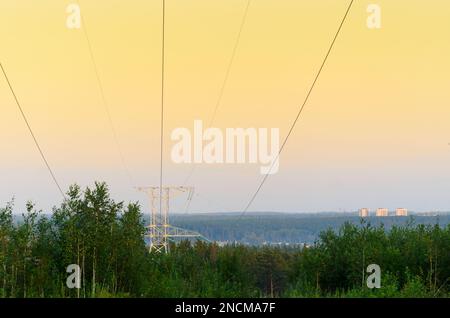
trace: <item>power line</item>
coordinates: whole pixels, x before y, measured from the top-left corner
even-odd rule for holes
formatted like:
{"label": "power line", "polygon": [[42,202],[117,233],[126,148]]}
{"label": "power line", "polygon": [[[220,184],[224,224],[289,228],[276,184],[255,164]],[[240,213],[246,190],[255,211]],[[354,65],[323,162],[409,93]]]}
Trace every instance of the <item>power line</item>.
{"label": "power line", "polygon": [[[97,83],[100,93],[101,99],[107,115],[108,122],[112,131],[113,138],[124,170],[128,178],[131,185],[135,184],[134,183],[132,175],[126,163],[125,157],[121,148],[118,137],[117,131],[114,124],[111,113],[109,105],[104,90],[103,84],[100,77],[98,68],[92,46],[88,33],[86,23],[83,15],[80,14],[82,25],[83,32],[86,39],[87,44],[91,61],[93,65],[95,75]],[[80,6],[80,2],[81,1],[77,0],[78,5]]]}
{"label": "power line", "polygon": [[[232,52],[231,57],[227,66],[227,67],[224,79],[220,88],[218,98],[210,120],[208,127],[212,126],[214,122],[224,94],[225,89],[232,67],[237,51],[240,41],[242,32],[245,25],[248,14],[249,8],[252,0],[248,0],[245,9],[240,25],[237,36]],[[189,173],[183,184],[185,185],[188,183],[196,169],[196,166],[194,166]]]}
{"label": "power line", "polygon": [[45,156],[43,151],[39,144],[37,139],[32,129],[17,97],[8,77],[4,68],[2,64],[0,62],[0,68],[1,68],[7,83],[21,114],[24,121],[27,127],[42,158],[53,180],[62,196],[65,201],[66,197],[62,189],[62,188],[58,182],[54,173],[50,166],[48,161]]}
{"label": "power line", "polygon": [[163,153],[164,147],[163,149],[164,133],[164,90],[165,58],[165,0],[162,0],[162,35],[161,68],[161,117],[160,130],[161,128],[160,135],[160,184],[159,203],[160,208],[159,210],[161,214],[162,208],[162,198],[163,176]]}
{"label": "power line", "polygon": [[322,63],[306,96],[303,103],[300,108],[281,146],[276,159],[272,164],[267,174],[265,174],[262,180],[246,206],[242,213],[239,217],[239,219],[247,212],[249,208],[256,198],[261,189],[265,183],[275,163],[278,159],[295,127],[297,122],[301,115],[305,107],[320,75],[329,56],[345,21],[352,6],[354,0],[351,0],[348,6],[344,16],[334,37],[328,50]]}
{"label": "power line", "polygon": [[246,21],[251,1],[252,0],[248,0],[240,26],[234,47],[233,48],[232,54],[228,65],[227,68],[224,80],[220,89],[219,96],[214,109],[213,114],[211,118],[209,123],[209,127],[211,127],[216,117],[217,111],[221,103],[221,102],[224,92],[230,73],[236,54],[238,46],[240,42],[241,35]]}

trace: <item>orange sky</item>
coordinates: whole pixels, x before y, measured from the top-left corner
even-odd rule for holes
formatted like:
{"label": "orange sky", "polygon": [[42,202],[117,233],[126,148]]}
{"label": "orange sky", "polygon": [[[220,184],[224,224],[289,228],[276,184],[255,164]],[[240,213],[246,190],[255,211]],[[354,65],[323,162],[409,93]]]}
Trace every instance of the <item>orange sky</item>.
{"label": "orange sky", "polygon": [[[281,157],[279,173],[270,178],[251,210],[303,211],[352,210],[361,207],[406,207],[417,210],[450,209],[448,190],[450,186],[450,59],[450,2],[436,0],[356,1],[309,102]],[[86,185],[96,180],[108,181],[117,199],[147,201],[130,186],[158,184],[159,148],[161,1],[123,0],[81,1],[82,11],[122,152],[133,177],[131,184],[124,172],[102,101],[83,31],[66,29],[66,7],[73,1],[57,0],[2,0],[0,4],[0,57],[32,126],[63,187],[75,182]],[[215,123],[215,127],[277,127],[285,135],[317,71],[348,4],[348,0],[252,0]],[[243,0],[166,0],[166,100],[165,179],[168,184],[181,184],[191,169],[189,165],[175,165],[170,162],[170,132],[177,127],[192,127],[194,119],[209,120],[219,95],[247,1]],[[29,198],[45,209],[60,199],[33,144],[3,77],[0,81],[0,142],[2,153],[0,172],[0,204],[16,195],[19,207]],[[191,180],[199,195],[192,206],[194,211],[241,210],[260,181],[259,165],[200,165]],[[371,3],[380,4],[382,11],[382,29],[368,30],[366,7]]]}

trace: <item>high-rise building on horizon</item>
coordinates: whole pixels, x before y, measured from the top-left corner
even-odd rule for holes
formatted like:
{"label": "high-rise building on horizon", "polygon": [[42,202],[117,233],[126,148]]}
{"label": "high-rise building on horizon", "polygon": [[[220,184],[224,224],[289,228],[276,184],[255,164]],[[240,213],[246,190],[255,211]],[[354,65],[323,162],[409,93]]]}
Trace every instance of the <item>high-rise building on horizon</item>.
{"label": "high-rise building on horizon", "polygon": [[376,211],[376,216],[379,217],[384,217],[389,215],[389,212],[387,208],[378,208]]}
{"label": "high-rise building on horizon", "polygon": [[407,216],[408,214],[408,210],[405,208],[397,208],[396,211],[395,215],[398,216]]}
{"label": "high-rise building on horizon", "polygon": [[359,216],[362,217],[368,217],[369,215],[369,209],[367,208],[361,208],[359,211]]}

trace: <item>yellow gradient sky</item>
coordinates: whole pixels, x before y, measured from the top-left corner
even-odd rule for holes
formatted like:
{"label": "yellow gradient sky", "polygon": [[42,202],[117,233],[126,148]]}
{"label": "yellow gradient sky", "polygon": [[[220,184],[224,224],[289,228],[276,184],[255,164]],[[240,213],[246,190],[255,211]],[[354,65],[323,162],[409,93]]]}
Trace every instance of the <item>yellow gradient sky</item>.
{"label": "yellow gradient sky", "polygon": [[[353,210],[363,206],[396,208],[402,206],[415,210],[450,210],[450,2],[442,0],[356,0],[306,109],[281,157],[279,173],[270,178],[251,210],[270,211],[304,211]],[[0,5],[0,57],[32,126],[63,187],[75,182],[85,186],[96,180],[107,180],[116,199],[146,201],[132,186],[158,184],[159,153],[161,0],[112,0],[80,1],[87,29],[122,152],[133,177],[131,183],[124,172],[102,101],[83,30],[70,30],[66,26],[68,0],[1,0]],[[278,127],[284,137],[317,71],[348,4],[348,0],[252,0],[214,127]],[[177,127],[192,127],[194,118],[209,121],[219,95],[247,1],[243,0],[166,0],[166,98],[165,179],[168,184],[181,184],[192,168],[188,165],[174,165],[170,159],[170,132]],[[46,210],[60,199],[24,125],[4,78],[0,78],[0,200],[1,206],[15,195],[19,208],[29,198]],[[192,206],[194,211],[240,211],[261,179],[258,165],[200,165],[191,180],[199,194]],[[382,11],[382,29],[367,29],[367,6],[371,3],[380,4]]]}

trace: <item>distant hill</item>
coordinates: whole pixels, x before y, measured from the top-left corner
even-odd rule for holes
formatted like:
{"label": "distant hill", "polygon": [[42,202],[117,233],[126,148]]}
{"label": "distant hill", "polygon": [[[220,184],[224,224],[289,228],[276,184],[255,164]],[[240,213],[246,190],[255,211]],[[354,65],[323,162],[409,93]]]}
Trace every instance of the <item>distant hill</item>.
{"label": "distant hill", "polygon": [[[344,223],[349,222],[361,226],[361,219],[357,213],[351,212],[291,213],[273,212],[250,212],[241,217],[241,212],[227,213],[176,214],[170,215],[170,224],[179,227],[199,232],[210,240],[226,243],[237,242],[252,245],[275,244],[313,244],[317,239],[320,232],[330,229],[337,231]],[[404,217],[389,216],[385,217],[378,217],[372,216],[363,219],[374,226],[383,225],[385,229],[389,230],[394,226],[404,226],[421,224],[428,225],[438,224],[442,227],[449,226],[450,222],[450,213],[442,212],[432,215],[424,215],[420,213],[415,213],[410,216]],[[15,221],[20,223],[22,219],[21,215],[14,215]],[[149,215],[145,214],[144,219],[145,223],[149,224]]]}
{"label": "distant hill", "polygon": [[[320,232],[329,229],[337,230],[346,222],[350,222],[356,225],[361,225],[361,219],[356,213],[344,213],[328,212],[312,214],[306,214],[300,213],[296,214],[268,212],[249,213],[239,219],[240,213],[226,213],[179,215],[172,215],[170,222],[173,225],[196,231],[212,240],[226,242],[237,242],[254,245],[283,243],[298,244],[312,244],[317,239]],[[364,220],[374,226],[382,225],[388,230],[395,226],[404,226],[418,224],[433,225],[438,224],[443,227],[450,225],[450,214],[443,213],[439,215],[424,216],[418,214],[406,217],[391,216],[387,217],[369,217]]]}

